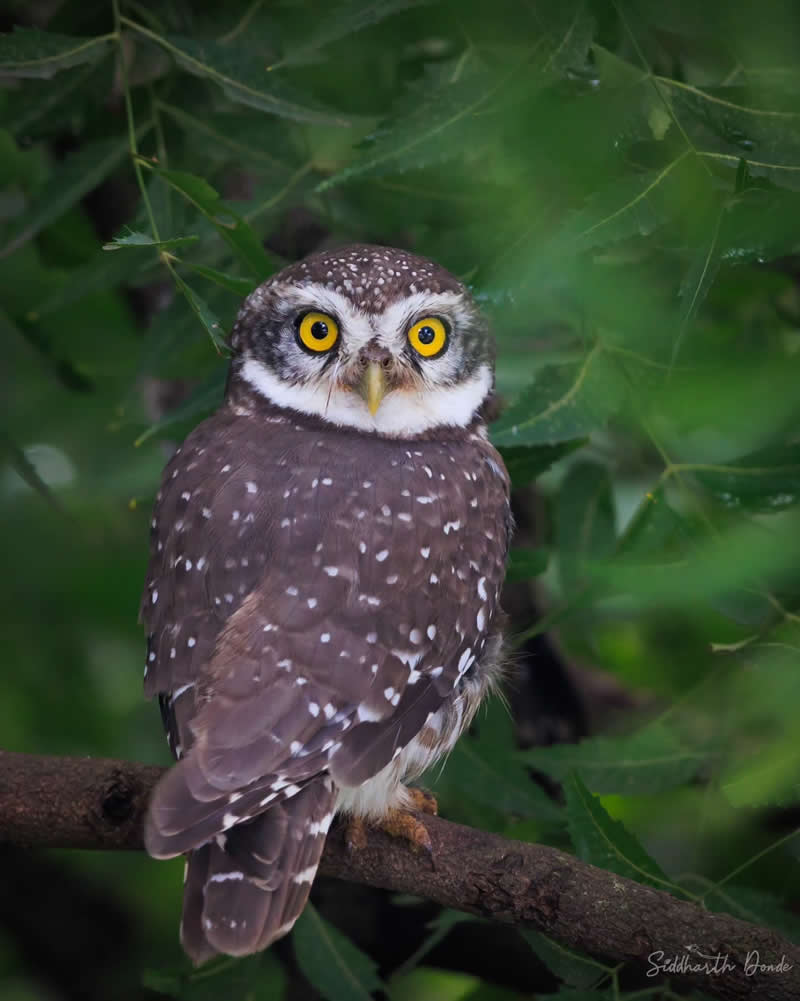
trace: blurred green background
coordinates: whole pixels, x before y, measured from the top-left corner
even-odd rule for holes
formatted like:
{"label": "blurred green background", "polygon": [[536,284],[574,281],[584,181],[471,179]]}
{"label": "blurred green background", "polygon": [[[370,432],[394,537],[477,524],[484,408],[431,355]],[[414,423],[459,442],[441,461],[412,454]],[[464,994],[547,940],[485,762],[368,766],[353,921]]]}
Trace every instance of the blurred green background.
{"label": "blurred green background", "polygon": [[[507,693],[512,715],[496,700],[429,784],[448,818],[569,849],[591,862],[798,938],[800,749],[796,734],[800,672],[800,6],[795,2],[574,2],[362,0],[206,3],[73,2],[3,4],[0,43],[0,334],[3,346],[0,493],[4,662],[0,739],[7,750],[168,761],[157,710],[140,695],[144,642],[135,616],[147,558],[149,509],[170,450],[222,397],[224,339],[243,295],[284,263],[318,248],[356,240],[395,244],[436,258],[470,285],[496,328],[498,387],[508,406],[492,430],[512,473],[520,529],[508,586],[517,674]],[[575,990],[574,998],[669,997],[668,989],[559,952],[546,940],[331,883],[322,886],[295,936],[265,956],[190,978],[177,942],[181,866],[131,854],[26,855],[0,848],[6,902],[0,904],[0,996],[11,1001],[101,997],[362,998],[381,988],[395,1001],[512,998]],[[548,731],[537,699],[551,672],[563,673],[581,711]],[[323,940],[349,976],[332,983],[318,963]],[[571,717],[558,697],[546,714]]]}

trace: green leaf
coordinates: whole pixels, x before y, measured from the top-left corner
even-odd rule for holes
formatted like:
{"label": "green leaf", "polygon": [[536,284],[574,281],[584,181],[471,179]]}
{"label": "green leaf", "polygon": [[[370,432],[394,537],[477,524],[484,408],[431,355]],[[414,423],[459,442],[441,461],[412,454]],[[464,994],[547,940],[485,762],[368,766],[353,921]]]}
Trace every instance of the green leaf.
{"label": "green leaf", "polygon": [[0,36],[0,75],[8,77],[49,78],[60,71],[80,64],[95,61],[103,56],[116,39],[112,34],[93,37],[75,37],[15,26],[13,33]]}
{"label": "green leaf", "polygon": [[195,419],[200,415],[205,416],[220,405],[222,401],[227,374],[225,366],[220,365],[215,368],[214,372],[191,392],[184,402],[148,428],[133,442],[137,448],[151,437],[159,435],[178,424]]}
{"label": "green leaf", "polygon": [[762,88],[757,102],[752,102],[752,93],[739,86],[701,88],[686,82],[656,76],[655,84],[664,96],[695,147],[707,162],[716,166],[727,166],[734,175],[743,156],[747,158],[749,172],[755,177],[766,177],[778,184],[795,188],[800,186],[800,114],[796,109],[796,102]]}
{"label": "green leaf", "polygon": [[486,135],[485,119],[476,117],[509,83],[509,74],[498,77],[484,70],[460,79],[459,64],[448,73],[429,71],[422,88],[415,88],[401,105],[396,115],[382,123],[378,130],[363,143],[363,151],[354,162],[318,185],[317,190],[323,191],[355,178],[369,175],[375,177],[430,165],[458,156],[463,157],[477,145],[477,132],[483,129],[484,140]]}
{"label": "green leaf", "polygon": [[273,70],[286,65],[297,65],[305,62],[320,49],[334,41],[352,35],[401,11],[430,4],[433,0],[351,0],[340,1],[322,9],[321,15],[314,18],[302,39],[289,47],[278,63],[269,69]]}
{"label": "green leaf", "polygon": [[128,230],[127,234],[114,237],[112,241],[103,245],[103,251],[115,251],[120,249],[137,248],[157,248],[161,250],[170,250],[178,247],[197,242],[199,237],[194,235],[158,240],[144,233]]}
{"label": "green leaf", "polygon": [[205,300],[196,293],[173,269],[172,272],[173,278],[179,288],[186,298],[191,308],[209,335],[216,350],[221,354],[228,354],[228,348],[222,326],[218,318],[211,310]]}
{"label": "green leaf", "polygon": [[280,266],[278,260],[265,250],[261,242],[248,224],[232,209],[223,202],[218,192],[203,179],[189,173],[157,168],[146,162],[142,161],[154,174],[179,193],[200,211],[214,226],[219,234],[231,247],[260,283]]}
{"label": "green leaf", "polygon": [[663,889],[668,889],[672,884],[655,861],[648,855],[635,837],[626,829],[622,823],[611,818],[598,799],[590,793],[577,775],[572,773],[564,784],[568,828],[576,853],[583,861],[634,880]]}
{"label": "green leaf", "polygon": [[565,593],[573,592],[581,581],[588,565],[599,563],[612,553],[616,538],[614,509],[609,472],[606,468],[593,463],[581,462],[570,469],[559,490],[556,518],[556,544],[559,555],[559,569],[562,588]]}
{"label": "green leaf", "polygon": [[542,549],[534,549],[515,547],[510,550],[510,558],[506,578],[509,581],[527,580],[540,575],[546,571],[549,560],[549,551]]}
{"label": "green leaf", "polygon": [[101,250],[85,264],[69,271],[69,280],[63,283],[61,287],[38,303],[34,314],[28,318],[32,321],[56,313],[88,296],[103,290],[150,279],[162,267],[157,255],[143,254],[108,254]]}
{"label": "green leaf", "polygon": [[630,561],[653,561],[670,562],[685,559],[688,546],[696,535],[689,522],[672,508],[665,498],[663,486],[643,496],[637,511],[620,539],[617,555]]}
{"label": "green leaf", "polygon": [[537,372],[532,383],[494,425],[492,439],[499,446],[539,445],[571,442],[603,427],[610,416],[623,405],[628,391],[625,376],[612,356],[597,342],[579,364],[570,363],[557,366],[545,366]]}
{"label": "green leaf", "polygon": [[706,243],[694,252],[688,269],[681,283],[679,290],[680,303],[677,324],[677,333],[672,350],[672,363],[676,361],[685,335],[700,307],[708,294],[720,268],[722,250],[720,240],[720,232],[725,213],[724,207],[720,207],[715,216],[715,220],[710,228]]}
{"label": "green leaf", "polygon": [[189,268],[196,273],[233,293],[239,298],[243,298],[250,294],[256,286],[253,280],[227,274],[215,269],[183,260],[182,265]]}
{"label": "green leaf", "polygon": [[685,151],[664,166],[632,176],[626,176],[614,181],[591,197],[583,209],[574,214],[556,234],[546,249],[547,255],[555,254],[559,261],[564,254],[580,252],[628,239],[648,236],[672,218],[686,190],[694,188],[699,167]]}
{"label": "green leaf", "polygon": [[800,192],[766,189],[751,186],[727,201],[719,241],[720,255],[723,261],[737,263],[763,260],[793,253],[800,247]]}
{"label": "green leaf", "polygon": [[27,209],[14,223],[9,232],[4,233],[6,243],[0,250],[0,257],[6,256],[34,237],[43,229],[59,218],[112,172],[128,153],[128,141],[124,138],[113,138],[85,143],[79,151],[68,156],[54,168],[49,179],[33,197]]}
{"label": "green leaf", "polygon": [[357,947],[340,931],[322,918],[313,906],[308,903],[296,924],[292,936],[295,954],[300,970],[316,990],[328,1001],[369,1001],[376,990],[386,990],[377,974],[377,964]]}
{"label": "green leaf", "polygon": [[661,723],[656,722],[648,725],[628,736],[586,738],[576,744],[561,744],[518,752],[518,756],[537,771],[541,771],[561,782],[573,771],[578,773],[589,789],[598,794],[641,795],[658,794],[691,781],[709,759],[709,754],[685,745],[676,734]]}
{"label": "green leaf", "polygon": [[695,477],[720,503],[727,507],[761,513],[773,513],[795,505],[800,501],[800,444],[790,443],[783,445],[773,445],[728,463],[720,464],[699,464],[691,468]]}
{"label": "green leaf", "polygon": [[199,970],[169,972],[169,971],[144,970],[142,977],[143,986],[160,994],[178,998],[182,1001],[217,1001],[221,998],[242,999],[249,1001],[272,1001],[283,996],[287,985],[287,975],[273,952],[263,952],[257,955],[235,959],[226,957],[214,960]]}
{"label": "green leaf", "polygon": [[586,439],[580,438],[555,445],[523,446],[517,447],[511,446],[499,447],[514,488],[525,486],[536,479],[562,458],[586,444]]}
{"label": "green leaf", "polygon": [[182,68],[193,75],[208,79],[221,88],[227,97],[234,101],[278,116],[309,123],[347,126],[351,123],[346,117],[330,110],[306,95],[300,94],[268,71],[263,54],[257,48],[251,50],[242,45],[228,46],[208,40],[201,41],[177,35],[162,36],[122,16],[123,23],[169,52]]}
{"label": "green leaf", "polygon": [[539,958],[553,974],[570,986],[587,989],[593,987],[602,979],[610,975],[612,968],[572,950],[539,932],[524,927],[519,929],[521,935]]}

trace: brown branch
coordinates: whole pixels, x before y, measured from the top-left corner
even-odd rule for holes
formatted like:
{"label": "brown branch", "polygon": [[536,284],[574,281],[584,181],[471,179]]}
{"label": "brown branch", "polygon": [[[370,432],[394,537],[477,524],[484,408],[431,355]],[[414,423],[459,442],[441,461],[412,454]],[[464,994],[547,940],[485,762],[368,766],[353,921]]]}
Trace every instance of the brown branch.
{"label": "brown branch", "polygon": [[[341,879],[421,896],[447,907],[538,930],[566,946],[615,963],[629,963],[641,970],[649,970],[653,953],[677,964],[675,978],[720,999],[757,998],[761,1001],[796,1001],[800,996],[800,949],[770,930],[695,905],[585,863],[552,847],[518,842],[426,815],[422,818],[433,844],[433,862],[379,831],[371,831],[364,851],[348,853],[339,830],[331,831],[320,871]],[[0,751],[0,842],[50,848],[141,849],[141,824],[150,791],[164,769],[115,760],[34,756]],[[783,965],[779,971],[752,970],[752,962]]]}

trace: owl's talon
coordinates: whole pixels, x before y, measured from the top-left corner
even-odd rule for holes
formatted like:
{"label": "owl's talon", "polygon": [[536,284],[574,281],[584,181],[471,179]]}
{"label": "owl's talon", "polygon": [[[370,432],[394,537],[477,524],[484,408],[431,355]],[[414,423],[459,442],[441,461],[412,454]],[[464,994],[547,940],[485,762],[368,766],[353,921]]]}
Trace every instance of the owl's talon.
{"label": "owl's talon", "polygon": [[378,828],[393,837],[402,839],[409,843],[412,849],[418,851],[423,850],[433,859],[433,850],[430,837],[424,824],[412,813],[405,810],[393,808],[376,824]]}
{"label": "owl's talon", "polygon": [[438,803],[434,795],[424,788],[418,787],[407,787],[406,790],[410,800],[409,808],[417,812],[434,816],[438,816]]}

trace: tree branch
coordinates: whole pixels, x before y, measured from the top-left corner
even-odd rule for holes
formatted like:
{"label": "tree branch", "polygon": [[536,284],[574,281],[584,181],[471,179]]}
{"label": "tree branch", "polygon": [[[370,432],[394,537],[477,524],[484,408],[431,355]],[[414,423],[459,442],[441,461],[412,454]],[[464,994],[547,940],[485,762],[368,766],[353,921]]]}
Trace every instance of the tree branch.
{"label": "tree branch", "polygon": [[[693,904],[587,864],[555,848],[513,841],[437,818],[422,816],[433,846],[433,861],[379,831],[370,831],[366,849],[348,853],[339,830],[331,831],[320,870],[333,877],[423,897],[448,907],[540,931],[568,947],[614,962],[626,962],[646,972],[656,962],[679,964],[672,971],[678,979],[720,999],[757,998],[761,1001],[791,1001],[800,997],[800,949],[772,931],[723,914],[711,913]],[[159,767],[105,759],[45,757],[0,751],[0,843],[52,848],[141,849],[142,823],[150,791],[164,770]],[[752,962],[783,965],[780,970],[753,969]]]}

